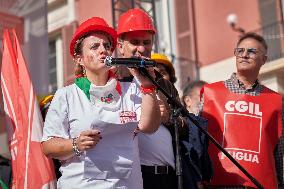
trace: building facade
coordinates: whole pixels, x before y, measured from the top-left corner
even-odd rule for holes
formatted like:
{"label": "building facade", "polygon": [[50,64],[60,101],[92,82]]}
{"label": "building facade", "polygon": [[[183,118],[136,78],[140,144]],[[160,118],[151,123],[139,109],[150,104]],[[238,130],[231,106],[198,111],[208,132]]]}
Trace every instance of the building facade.
{"label": "building facade", "polygon": [[[284,25],[283,20],[284,0],[252,0],[248,1],[244,0],[218,0],[213,1],[199,0],[180,0],[175,2],[177,26],[177,44],[179,56],[188,56],[195,64],[198,71],[196,75],[191,75],[195,79],[201,79],[209,82],[213,82],[229,78],[231,73],[235,71],[235,59],[233,52],[237,41],[241,34],[239,28],[241,28],[247,32],[256,32],[262,35],[266,39],[269,48],[268,53],[268,61],[262,68],[260,72],[260,81],[267,86],[283,95],[284,93],[284,78],[282,77],[284,70]],[[227,19],[229,15],[233,15],[236,27],[232,28]],[[185,74],[180,75],[181,89],[186,82]],[[185,73],[191,73],[186,70]]]}

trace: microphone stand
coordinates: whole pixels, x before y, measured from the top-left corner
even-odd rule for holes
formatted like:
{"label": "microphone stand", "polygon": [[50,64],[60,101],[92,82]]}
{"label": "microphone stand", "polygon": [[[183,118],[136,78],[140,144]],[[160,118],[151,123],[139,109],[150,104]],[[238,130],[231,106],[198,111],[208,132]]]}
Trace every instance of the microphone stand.
{"label": "microphone stand", "polygon": [[[180,117],[180,110],[178,108],[174,107],[173,107],[171,119],[174,120],[174,125],[175,141],[176,161],[175,160],[176,168],[176,172],[178,184],[178,189],[183,189],[183,181],[182,174],[183,176],[182,169],[182,163],[180,149],[179,140],[180,142],[179,138],[178,125],[178,120],[177,122],[179,115]],[[159,90],[158,87],[157,89]]]}
{"label": "microphone stand", "polygon": [[[184,106],[176,99],[174,98],[153,79],[145,67],[141,66],[142,67],[138,67],[138,71],[143,75],[149,79],[156,87],[159,90],[166,96],[168,100],[167,101],[174,109],[174,113],[180,114],[184,117],[187,117],[202,133],[206,135],[213,144],[228,157],[228,159],[238,167],[259,189],[264,189],[264,187],[249,173],[248,173],[246,169],[240,165],[238,161],[237,161],[219,144],[214,137],[201,127],[194,117],[195,117],[195,115],[188,112]],[[179,183],[179,189],[182,189],[182,185],[181,187],[180,184],[182,184],[182,180],[181,178],[182,174],[181,165],[181,161],[180,163],[181,157],[179,152],[179,157],[176,156],[176,162],[178,162],[179,160],[179,164],[176,163],[176,165],[181,167],[176,167],[176,172],[179,179],[181,183]],[[176,123],[175,125],[175,132],[176,136],[175,137],[176,141],[174,142],[179,143],[178,138],[179,140],[178,133],[178,127]],[[177,151],[180,149],[178,148],[175,150]],[[179,146],[179,144],[176,145]]]}

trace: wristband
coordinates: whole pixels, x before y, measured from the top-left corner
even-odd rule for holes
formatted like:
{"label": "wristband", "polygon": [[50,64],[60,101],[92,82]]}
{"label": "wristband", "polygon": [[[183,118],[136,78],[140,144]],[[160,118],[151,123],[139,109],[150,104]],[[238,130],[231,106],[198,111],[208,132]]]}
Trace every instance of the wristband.
{"label": "wristband", "polygon": [[156,88],[156,86],[154,85],[146,87],[143,87],[141,84],[140,90],[141,88],[141,92],[144,94],[147,94],[155,92]]}
{"label": "wristband", "polygon": [[72,140],[72,148],[76,156],[80,157],[82,153],[78,148],[76,142],[78,137],[74,138]]}

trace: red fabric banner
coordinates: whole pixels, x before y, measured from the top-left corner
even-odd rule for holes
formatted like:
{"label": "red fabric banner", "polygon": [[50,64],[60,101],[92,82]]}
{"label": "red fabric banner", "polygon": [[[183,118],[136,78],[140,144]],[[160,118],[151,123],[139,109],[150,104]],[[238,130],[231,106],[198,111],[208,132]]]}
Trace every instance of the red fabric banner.
{"label": "red fabric banner", "polygon": [[13,183],[13,187],[19,189],[26,189],[55,188],[55,178],[54,169],[52,161],[43,154],[41,143],[42,131],[43,124],[32,83],[29,75],[16,33],[13,29],[12,33],[13,44],[8,30],[4,30],[3,41],[3,55],[1,73],[1,84],[4,104],[4,108],[8,125],[9,146],[12,157]]}

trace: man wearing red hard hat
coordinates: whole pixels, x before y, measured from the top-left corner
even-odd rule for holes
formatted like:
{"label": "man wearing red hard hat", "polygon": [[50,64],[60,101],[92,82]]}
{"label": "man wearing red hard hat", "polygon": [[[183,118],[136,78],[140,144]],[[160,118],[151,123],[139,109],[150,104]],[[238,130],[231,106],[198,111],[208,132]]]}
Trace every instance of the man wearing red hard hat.
{"label": "man wearing red hard hat", "polygon": [[[167,189],[177,188],[177,185],[175,171],[175,160],[172,142],[172,137],[169,130],[165,126],[161,124],[159,128],[155,133],[150,135],[141,133],[139,133],[138,137],[141,167],[142,172],[144,189],[148,189],[153,188],[158,189],[160,188]],[[147,59],[151,58],[151,53],[155,38],[156,31],[151,17],[147,13],[140,9],[136,8],[137,9],[130,9],[119,17],[117,32],[118,34],[118,50],[122,58],[140,57]],[[161,78],[160,83],[171,94],[175,97],[179,97],[177,93],[169,82],[168,83]],[[122,80],[132,80],[131,76],[126,69],[123,72],[123,76]],[[163,123],[168,121],[166,106],[161,105],[161,112],[165,111]],[[147,88],[149,90],[155,90],[155,86]]]}
{"label": "man wearing red hard hat", "polygon": [[[118,24],[117,33],[119,37],[118,40],[118,50],[120,54],[123,58],[129,58],[135,56],[143,58],[150,58],[152,49],[154,42],[156,30],[153,24],[152,18],[145,12],[140,9],[136,8],[137,9],[131,9],[126,12],[119,17]],[[118,70],[123,72],[119,74],[122,77],[126,77],[130,76],[128,69],[122,67]]]}

